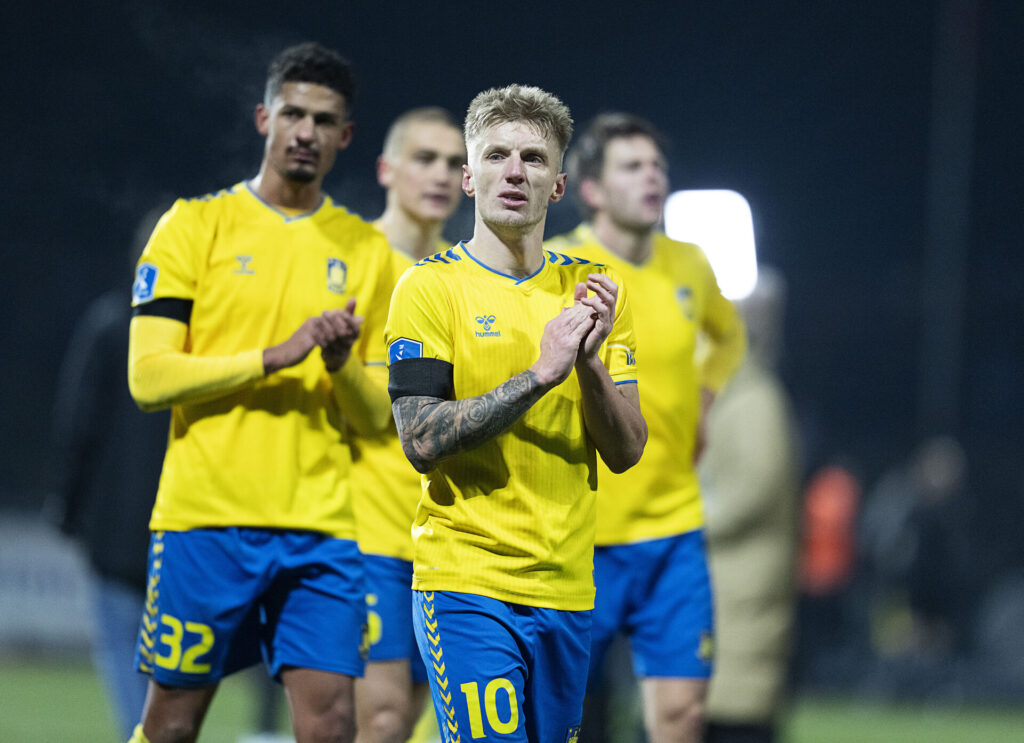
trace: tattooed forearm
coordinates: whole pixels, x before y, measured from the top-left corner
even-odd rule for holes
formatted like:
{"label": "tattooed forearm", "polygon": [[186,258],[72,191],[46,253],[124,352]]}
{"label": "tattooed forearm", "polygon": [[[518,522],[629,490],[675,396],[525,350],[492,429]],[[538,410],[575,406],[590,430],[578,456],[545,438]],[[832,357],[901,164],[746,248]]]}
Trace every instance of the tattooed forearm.
{"label": "tattooed forearm", "polygon": [[528,370],[513,377],[489,392],[476,397],[452,401],[422,396],[409,396],[400,398],[393,403],[393,413],[406,456],[417,470],[424,473],[431,471],[439,461],[454,454],[471,449],[494,437],[509,427],[548,390],[539,383],[535,373]]}

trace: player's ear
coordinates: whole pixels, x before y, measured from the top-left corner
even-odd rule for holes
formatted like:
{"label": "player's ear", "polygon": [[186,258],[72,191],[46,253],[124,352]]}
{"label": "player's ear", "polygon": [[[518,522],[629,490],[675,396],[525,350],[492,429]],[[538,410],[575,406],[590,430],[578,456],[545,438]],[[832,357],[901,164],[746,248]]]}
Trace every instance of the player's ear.
{"label": "player's ear", "polygon": [[376,165],[376,172],[378,184],[386,189],[391,187],[393,181],[391,168],[385,156],[382,155],[377,158]]}
{"label": "player's ear", "polygon": [[580,196],[585,204],[591,208],[600,209],[602,206],[602,192],[598,183],[594,179],[586,178],[579,183]]}
{"label": "player's ear", "polygon": [[269,133],[270,123],[269,125],[270,115],[270,109],[262,102],[256,105],[254,113],[254,119],[257,130],[261,136],[266,137]]}
{"label": "player's ear", "polygon": [[471,198],[475,196],[475,186],[473,179],[472,172],[468,164],[463,164],[462,168],[463,172],[462,181],[462,190]]}
{"label": "player's ear", "polygon": [[560,201],[564,196],[566,191],[567,177],[567,173],[560,173],[557,176],[552,189],[552,193],[549,200],[553,203]]}
{"label": "player's ear", "polygon": [[337,149],[342,150],[348,147],[351,143],[354,133],[354,123],[350,121],[346,121],[342,126],[341,135],[338,144]]}

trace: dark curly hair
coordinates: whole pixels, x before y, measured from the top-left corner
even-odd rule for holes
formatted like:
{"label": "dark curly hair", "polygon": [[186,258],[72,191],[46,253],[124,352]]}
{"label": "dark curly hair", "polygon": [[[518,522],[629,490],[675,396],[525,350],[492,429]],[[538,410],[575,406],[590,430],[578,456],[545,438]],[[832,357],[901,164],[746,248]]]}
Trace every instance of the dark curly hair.
{"label": "dark curly hair", "polygon": [[344,98],[347,107],[351,107],[354,101],[356,87],[354,77],[350,63],[336,52],[327,48],[316,42],[306,42],[284,49],[269,64],[265,92],[265,102],[268,106],[278,94],[283,84],[287,82],[304,82],[318,84],[334,90]]}

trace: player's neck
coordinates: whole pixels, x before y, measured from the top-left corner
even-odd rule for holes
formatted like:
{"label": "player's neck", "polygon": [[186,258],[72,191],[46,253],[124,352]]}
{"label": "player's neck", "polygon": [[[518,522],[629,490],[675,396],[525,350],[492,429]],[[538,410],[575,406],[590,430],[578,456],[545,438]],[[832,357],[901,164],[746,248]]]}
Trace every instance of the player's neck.
{"label": "player's neck", "polygon": [[645,263],[651,255],[654,233],[654,229],[639,230],[627,228],[615,222],[603,213],[596,213],[594,217],[591,226],[594,233],[603,246],[621,258],[635,265],[639,265]]}
{"label": "player's neck", "polygon": [[417,261],[421,260],[437,252],[437,247],[444,225],[444,221],[418,221],[399,207],[389,204],[376,223],[387,238],[390,245]]}
{"label": "player's neck", "polygon": [[543,260],[543,240],[544,220],[524,231],[513,228],[504,228],[485,224],[478,213],[473,238],[466,242],[466,246],[475,257],[493,270],[519,278],[530,276],[541,267]]}
{"label": "player's neck", "polygon": [[307,183],[300,183],[284,179],[264,162],[261,166],[260,171],[250,184],[255,193],[265,202],[273,206],[294,210],[310,211],[317,208],[323,200],[322,188],[322,179],[318,178]]}

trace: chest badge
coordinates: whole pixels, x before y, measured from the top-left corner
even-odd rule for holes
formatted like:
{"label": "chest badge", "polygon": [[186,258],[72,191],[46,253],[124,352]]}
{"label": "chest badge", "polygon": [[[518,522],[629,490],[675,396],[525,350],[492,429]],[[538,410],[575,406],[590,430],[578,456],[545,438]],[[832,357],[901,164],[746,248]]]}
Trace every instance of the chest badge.
{"label": "chest badge", "polygon": [[686,286],[677,288],[675,293],[677,302],[684,316],[689,320],[694,320],[695,316],[695,311],[693,293],[691,287]]}
{"label": "chest badge", "polygon": [[327,289],[333,293],[338,294],[344,294],[346,289],[347,279],[347,265],[341,259],[335,258],[327,258]]}

